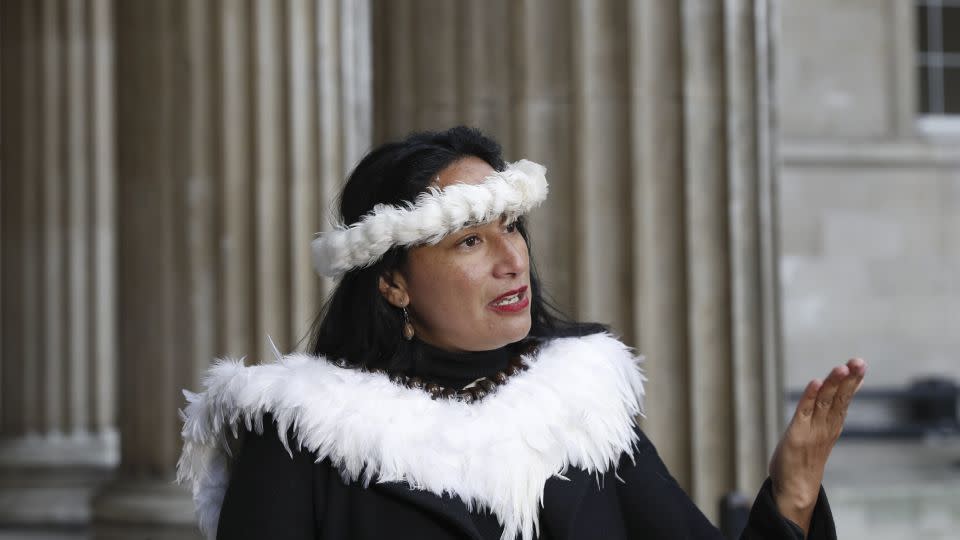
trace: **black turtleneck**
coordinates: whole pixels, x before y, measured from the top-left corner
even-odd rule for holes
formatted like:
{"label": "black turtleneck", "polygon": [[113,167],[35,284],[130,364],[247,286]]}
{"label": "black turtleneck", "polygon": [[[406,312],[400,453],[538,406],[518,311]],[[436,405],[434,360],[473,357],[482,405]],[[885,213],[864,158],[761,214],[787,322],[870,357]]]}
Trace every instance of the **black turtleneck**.
{"label": "black turtleneck", "polygon": [[449,388],[460,389],[478,379],[491,376],[508,367],[511,354],[511,347],[507,346],[488,351],[466,352],[453,352],[445,351],[418,340],[418,354],[415,354],[408,375],[418,377],[426,382],[438,384]]}

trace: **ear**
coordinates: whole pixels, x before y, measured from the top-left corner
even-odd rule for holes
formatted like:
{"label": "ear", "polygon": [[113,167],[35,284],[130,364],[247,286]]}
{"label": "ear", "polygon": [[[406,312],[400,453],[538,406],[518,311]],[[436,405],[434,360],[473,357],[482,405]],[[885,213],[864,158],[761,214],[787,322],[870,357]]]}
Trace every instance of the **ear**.
{"label": "ear", "polygon": [[410,303],[410,300],[405,279],[401,272],[397,270],[391,270],[383,274],[379,277],[378,284],[379,291],[390,304],[400,308],[405,307]]}

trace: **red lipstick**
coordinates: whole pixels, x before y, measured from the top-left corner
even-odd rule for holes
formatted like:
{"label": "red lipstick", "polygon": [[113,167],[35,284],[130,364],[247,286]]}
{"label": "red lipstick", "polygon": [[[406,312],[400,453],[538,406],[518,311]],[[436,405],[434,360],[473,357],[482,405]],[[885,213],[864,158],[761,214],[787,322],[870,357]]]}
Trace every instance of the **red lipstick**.
{"label": "red lipstick", "polygon": [[[509,313],[518,312],[528,307],[529,303],[529,298],[526,294],[528,287],[524,286],[517,289],[505,292],[490,302],[489,306],[495,311]],[[497,305],[497,303],[506,300],[510,300],[506,303]],[[516,297],[515,299],[510,297]]]}

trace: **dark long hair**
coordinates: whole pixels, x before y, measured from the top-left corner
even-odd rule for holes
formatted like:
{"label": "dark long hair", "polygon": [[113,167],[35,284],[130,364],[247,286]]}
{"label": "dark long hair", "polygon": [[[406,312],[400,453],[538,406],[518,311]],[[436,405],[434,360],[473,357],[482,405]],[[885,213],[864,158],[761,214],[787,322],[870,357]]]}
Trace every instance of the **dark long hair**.
{"label": "dark long hair", "polygon": [[[403,313],[388,302],[378,290],[379,277],[399,267],[405,260],[407,249],[396,247],[387,252],[378,262],[367,267],[354,269],[343,275],[313,324],[308,349],[311,353],[372,369],[402,370],[408,367],[411,359],[418,353],[416,340],[407,341],[402,338]],[[412,201],[432,184],[434,178],[447,166],[465,157],[476,156],[500,172],[506,168],[499,144],[476,129],[460,126],[445,131],[413,133],[403,140],[384,144],[374,149],[362,159],[350,175],[339,198],[339,211],[342,224],[356,223],[378,204],[400,206]],[[527,244],[530,260],[531,313],[532,325],[526,340],[585,335],[606,331],[602,324],[576,322],[563,315],[545,294],[533,261],[528,231],[522,218],[518,222],[518,228]]]}

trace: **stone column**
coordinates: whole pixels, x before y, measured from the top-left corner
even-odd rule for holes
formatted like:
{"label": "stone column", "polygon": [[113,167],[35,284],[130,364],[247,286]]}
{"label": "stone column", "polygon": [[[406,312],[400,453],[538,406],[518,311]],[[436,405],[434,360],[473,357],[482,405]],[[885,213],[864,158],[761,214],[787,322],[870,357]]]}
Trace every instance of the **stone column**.
{"label": "stone column", "polygon": [[113,108],[111,0],[44,1],[4,0],[2,4],[2,136],[4,151],[2,162],[0,265],[0,283],[2,348],[0,363],[0,532],[23,527],[36,531],[48,526],[81,533],[90,519],[89,502],[94,489],[105,480],[117,461],[114,397],[115,331]]}
{"label": "stone column", "polygon": [[246,357],[250,363],[273,358],[267,336],[283,351],[295,348],[317,312],[327,287],[311,270],[309,244],[315,232],[324,229],[335,193],[370,141],[370,92],[369,15],[366,0],[214,1],[172,0],[163,2],[122,2],[117,4],[118,171],[119,357],[119,424],[122,446],[118,478],[95,502],[95,538],[129,538],[150,532],[150,538],[189,538],[196,535],[191,501],[185,490],[171,483],[181,445],[178,409],[184,404],[181,389],[198,387],[200,374],[214,357]]}
{"label": "stone column", "polygon": [[450,2],[441,0],[379,0],[374,2],[376,140],[390,139],[412,130],[468,123],[486,130],[503,143],[508,159],[529,158],[546,164],[551,185],[551,200],[531,219],[534,250],[547,285],[561,305],[579,318],[607,322],[648,357],[647,419],[643,423],[674,475],[711,519],[716,517],[719,498],[732,489],[756,491],[765,475],[766,461],[779,434],[780,393],[773,192],[771,68],[772,27],[769,0],[687,0],[672,2],[561,0]]}

